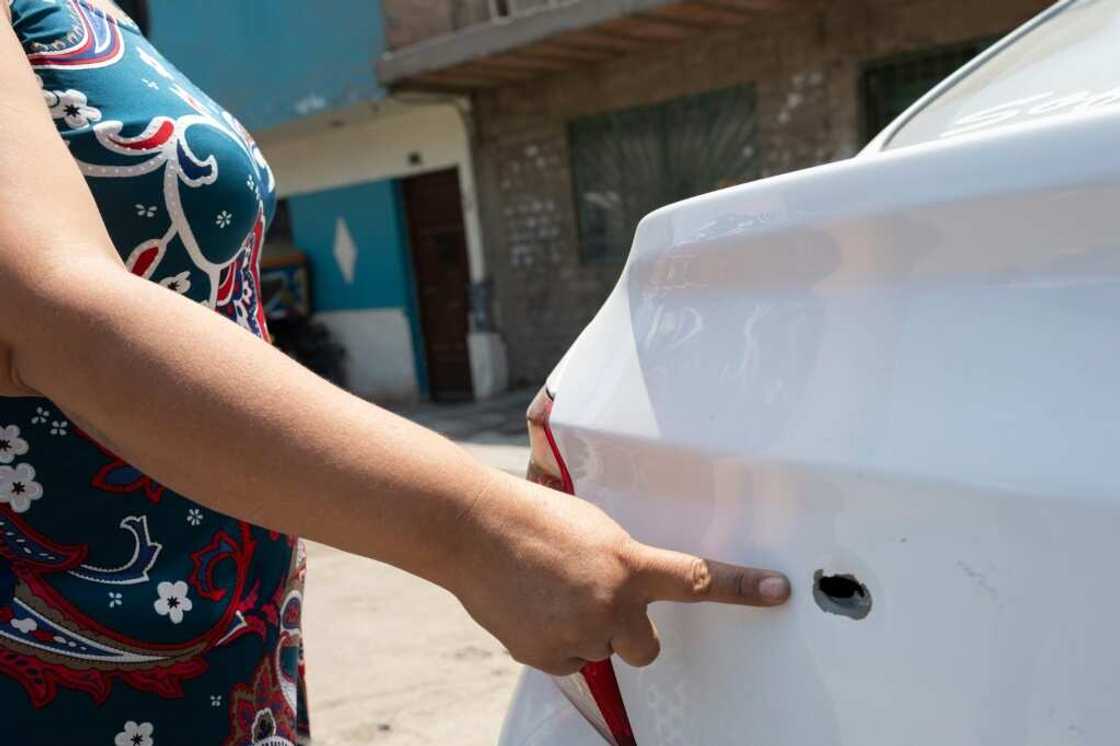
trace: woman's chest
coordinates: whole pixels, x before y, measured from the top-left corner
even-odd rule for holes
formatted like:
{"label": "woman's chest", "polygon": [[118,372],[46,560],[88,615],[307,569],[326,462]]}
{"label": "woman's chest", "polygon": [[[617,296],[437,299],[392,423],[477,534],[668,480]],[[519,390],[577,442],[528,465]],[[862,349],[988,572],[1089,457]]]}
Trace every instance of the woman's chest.
{"label": "woman's chest", "polygon": [[12,4],[14,28],[41,83],[45,105],[90,186],[116,248],[132,271],[218,308],[252,290],[262,235],[275,205],[273,176],[252,138],[230,114],[206,96],[149,44],[135,28],[83,0],[17,0]]}

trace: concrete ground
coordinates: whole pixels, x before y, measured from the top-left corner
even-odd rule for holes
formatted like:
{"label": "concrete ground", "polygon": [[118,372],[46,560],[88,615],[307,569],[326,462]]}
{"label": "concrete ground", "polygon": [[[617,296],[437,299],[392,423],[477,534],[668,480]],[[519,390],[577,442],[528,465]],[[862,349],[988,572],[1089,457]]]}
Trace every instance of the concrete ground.
{"label": "concrete ground", "polygon": [[[436,743],[442,746],[492,746],[497,740],[503,716],[520,668],[497,641],[476,625],[451,594],[388,566],[319,545],[309,544],[309,570],[304,609],[304,629],[314,746],[416,746]],[[523,474],[529,456],[523,415],[534,392],[523,390],[486,403],[448,406],[427,405],[401,413],[454,439],[484,461],[515,474]]]}

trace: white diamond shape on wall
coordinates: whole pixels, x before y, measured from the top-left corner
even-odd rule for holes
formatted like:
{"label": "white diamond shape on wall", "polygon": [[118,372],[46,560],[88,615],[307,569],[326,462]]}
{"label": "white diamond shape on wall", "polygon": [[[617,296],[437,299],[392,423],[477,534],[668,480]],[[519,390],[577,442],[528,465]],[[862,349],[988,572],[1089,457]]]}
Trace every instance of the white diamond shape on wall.
{"label": "white diamond shape on wall", "polygon": [[358,253],[356,245],[344,219],[340,216],[336,222],[333,255],[345,280],[349,284],[353,284]]}

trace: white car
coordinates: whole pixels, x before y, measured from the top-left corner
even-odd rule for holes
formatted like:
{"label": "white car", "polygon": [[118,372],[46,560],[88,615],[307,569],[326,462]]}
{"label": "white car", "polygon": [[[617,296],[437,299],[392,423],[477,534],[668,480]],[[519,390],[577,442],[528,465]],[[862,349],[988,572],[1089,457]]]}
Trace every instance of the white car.
{"label": "white car", "polygon": [[565,681],[526,671],[517,689],[500,742],[505,746],[680,746],[734,744],[765,746],[1055,746],[1120,744],[1120,194],[1120,0],[1073,0],[1059,4],[1013,33],[918,102],[856,158],[713,193],[658,210],[642,221],[621,279],[601,311],[562,360],[532,411],[534,477],[593,500],[644,542],[789,574],[795,591],[790,605],[774,610],[658,604],[650,609],[663,639],[663,656],[647,670],[600,663]]}

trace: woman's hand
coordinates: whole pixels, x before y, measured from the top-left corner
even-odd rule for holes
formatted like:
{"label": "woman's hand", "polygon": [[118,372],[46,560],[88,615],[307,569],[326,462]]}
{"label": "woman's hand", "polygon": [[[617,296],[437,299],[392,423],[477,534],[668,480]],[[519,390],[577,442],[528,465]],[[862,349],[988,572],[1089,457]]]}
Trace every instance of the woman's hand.
{"label": "woman's hand", "polygon": [[646,611],[652,601],[711,602],[756,606],[775,606],[784,603],[790,595],[789,581],[779,573],[723,564],[643,545],[591,503],[495,472],[491,485],[466,515],[462,542],[446,586],[453,590],[471,615],[507,646],[515,660],[558,676],[579,671],[585,662],[607,659],[614,652],[632,666],[652,664],[661,650],[658,635]]}

